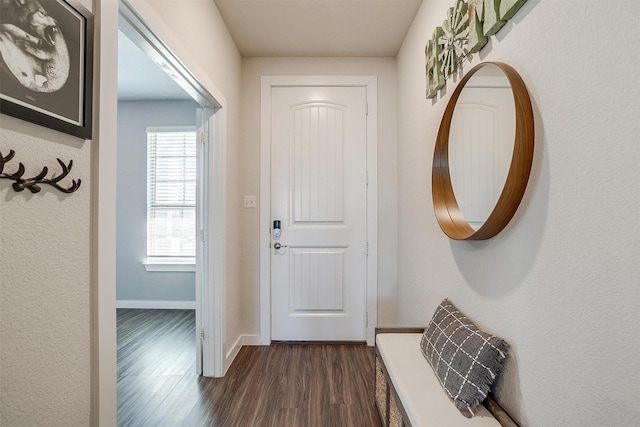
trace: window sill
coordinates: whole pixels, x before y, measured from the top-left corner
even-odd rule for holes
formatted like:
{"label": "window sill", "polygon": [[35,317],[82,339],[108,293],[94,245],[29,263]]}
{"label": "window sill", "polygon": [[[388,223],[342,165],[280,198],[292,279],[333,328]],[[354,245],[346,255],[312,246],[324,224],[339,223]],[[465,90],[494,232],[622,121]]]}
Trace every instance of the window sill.
{"label": "window sill", "polygon": [[143,262],[144,267],[147,272],[195,272],[195,262],[159,262]]}

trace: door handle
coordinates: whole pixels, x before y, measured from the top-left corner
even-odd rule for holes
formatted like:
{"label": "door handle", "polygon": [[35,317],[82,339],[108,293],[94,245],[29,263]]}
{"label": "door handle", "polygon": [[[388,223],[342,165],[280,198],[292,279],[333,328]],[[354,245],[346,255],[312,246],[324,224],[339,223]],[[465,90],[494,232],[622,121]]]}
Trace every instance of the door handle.
{"label": "door handle", "polygon": [[278,249],[289,247],[286,245],[282,245],[281,243],[277,242],[275,242],[273,246],[275,250],[280,250]]}

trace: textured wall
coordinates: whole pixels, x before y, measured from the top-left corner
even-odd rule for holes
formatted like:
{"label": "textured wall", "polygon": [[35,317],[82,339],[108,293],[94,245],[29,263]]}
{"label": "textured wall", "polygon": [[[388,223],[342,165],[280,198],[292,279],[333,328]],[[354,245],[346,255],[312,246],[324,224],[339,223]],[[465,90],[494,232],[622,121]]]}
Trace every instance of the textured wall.
{"label": "textured wall", "polygon": [[[247,124],[241,130],[243,169],[243,193],[259,195],[260,144],[260,105],[261,75],[376,75],[378,80],[378,157],[379,243],[380,247],[378,273],[379,325],[392,325],[395,321],[395,291],[397,236],[395,226],[397,221],[396,174],[397,149],[396,138],[397,125],[396,106],[396,77],[395,60],[391,58],[243,58],[243,80],[242,115]],[[246,223],[243,235],[243,251],[247,267],[244,271],[243,282],[245,286],[243,305],[250,316],[244,330],[250,334],[259,333],[259,271],[258,267],[259,209],[242,211],[243,219]]]}
{"label": "textured wall", "polygon": [[524,426],[636,426],[640,412],[636,397],[640,391],[640,377],[635,366],[640,347],[637,333],[640,323],[637,312],[640,301],[640,144],[640,97],[637,18],[640,14],[640,3],[633,1],[595,1],[583,2],[530,0],[465,68],[485,60],[505,61],[517,69],[530,89],[536,122],[536,150],[531,178],[523,202],[511,223],[499,236],[484,242],[466,243],[449,240],[437,226],[431,200],[431,160],[439,122],[456,80],[450,80],[435,102],[425,99],[424,48],[435,27],[441,24],[452,1],[424,1],[398,57],[399,151],[398,155],[399,229],[399,324],[408,325],[425,324],[442,298],[447,297],[482,326],[506,338],[513,345],[513,357],[507,369],[500,395],[507,407]]}
{"label": "textured wall", "polygon": [[118,103],[118,153],[117,164],[118,170],[117,193],[117,251],[116,255],[117,281],[116,297],[118,301],[195,301],[195,274],[191,272],[147,272],[142,263],[146,258],[147,233],[146,228],[147,190],[146,159],[146,126],[195,126],[195,115],[198,104],[191,101],[128,101]]}
{"label": "textured wall", "polygon": [[27,176],[35,176],[45,164],[50,170],[50,175],[61,172],[55,158],[75,161],[70,175],[83,180],[77,193],[67,195],[45,186],[38,195],[25,191],[16,194],[8,180],[0,180],[0,425],[15,427],[88,425],[90,413],[90,169],[91,143],[10,117],[0,114],[0,151],[5,155],[13,148],[17,156],[5,166],[6,171],[15,171],[18,161],[25,164]]}

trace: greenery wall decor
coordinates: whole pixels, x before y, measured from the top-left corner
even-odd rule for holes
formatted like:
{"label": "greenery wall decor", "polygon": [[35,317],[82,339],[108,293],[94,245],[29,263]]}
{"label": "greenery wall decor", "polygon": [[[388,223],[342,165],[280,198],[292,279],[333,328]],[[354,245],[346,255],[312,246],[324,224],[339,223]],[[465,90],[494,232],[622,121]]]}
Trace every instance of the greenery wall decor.
{"label": "greenery wall decor", "polygon": [[448,10],[447,17],[442,26],[438,26],[434,31],[431,39],[427,42],[425,50],[427,83],[426,98],[430,99],[436,96],[438,90],[444,86],[447,78],[457,72],[459,63],[470,54],[480,51],[486,44],[489,36],[496,34],[527,0],[456,0],[454,7]]}

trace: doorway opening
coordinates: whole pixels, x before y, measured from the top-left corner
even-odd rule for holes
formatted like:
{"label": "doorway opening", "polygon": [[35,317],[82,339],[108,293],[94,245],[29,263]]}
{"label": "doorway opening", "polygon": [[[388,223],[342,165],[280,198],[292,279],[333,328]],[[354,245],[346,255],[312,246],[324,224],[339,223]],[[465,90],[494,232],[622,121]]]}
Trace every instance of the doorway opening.
{"label": "doorway opening", "polygon": [[[222,376],[222,356],[223,308],[220,296],[222,292],[224,256],[220,249],[224,239],[220,218],[223,211],[222,182],[222,105],[198,81],[128,3],[122,0],[119,4],[118,26],[119,30],[119,61],[132,61],[133,71],[122,72],[126,67],[119,66],[119,72],[130,78],[136,72],[149,82],[155,73],[161,79],[152,84],[167,93],[152,95],[119,93],[118,117],[127,117],[118,123],[118,141],[125,134],[138,132],[135,151],[145,153],[142,158],[133,155],[126,146],[118,148],[118,161],[130,162],[130,166],[126,168],[131,180],[119,175],[122,168],[118,166],[118,187],[130,191],[134,184],[144,189],[144,195],[128,197],[117,194],[118,216],[136,218],[127,233],[118,232],[118,238],[125,234],[127,239],[144,234],[143,239],[138,238],[136,243],[118,242],[117,247],[136,246],[139,254],[135,256],[137,277],[152,277],[146,288],[156,293],[146,299],[141,293],[125,295],[121,289],[117,290],[118,307],[161,308],[195,310],[193,346],[193,355],[196,373],[211,377]],[[195,188],[189,183],[163,182],[170,187],[167,195],[178,185],[189,194],[186,204],[196,208],[186,215],[183,208],[180,215],[191,216],[190,225],[196,224],[192,238],[191,262],[148,262],[146,249],[147,237],[147,205],[142,213],[140,206],[147,203],[147,182],[146,167],[148,159],[145,133],[166,125],[188,127],[195,132],[195,146],[190,147],[196,160],[188,161],[178,155],[173,161],[181,162],[183,168],[190,169],[195,162],[195,170],[189,170],[186,175],[195,175]],[[179,223],[164,217],[162,234]],[[144,83],[133,83],[133,89],[141,90]],[[155,215],[169,217],[168,213],[155,211]],[[120,56],[137,53],[138,58]],[[174,217],[179,209],[171,206]],[[149,71],[140,64],[151,64]],[[127,108],[125,114],[120,114],[120,108]],[[165,243],[156,243],[161,249]]]}

